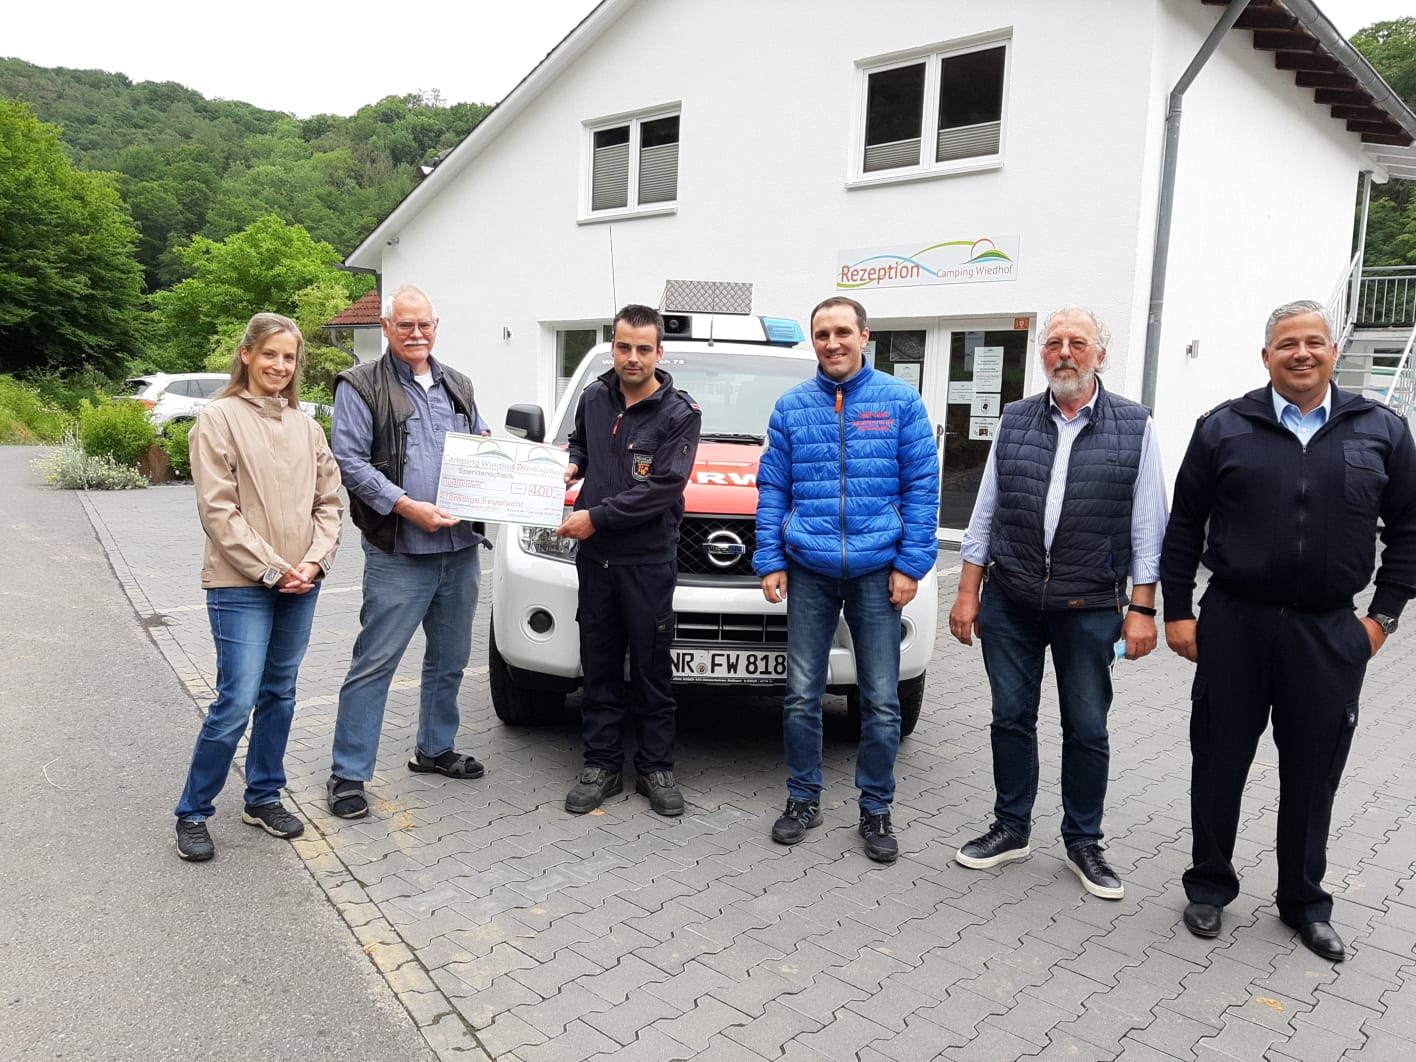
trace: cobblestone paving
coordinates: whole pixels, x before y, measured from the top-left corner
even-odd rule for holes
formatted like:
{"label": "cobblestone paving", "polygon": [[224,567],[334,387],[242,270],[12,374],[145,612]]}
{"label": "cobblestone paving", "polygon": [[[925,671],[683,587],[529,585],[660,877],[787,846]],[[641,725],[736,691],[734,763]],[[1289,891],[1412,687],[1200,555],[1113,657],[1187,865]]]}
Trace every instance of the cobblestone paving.
{"label": "cobblestone paving", "polygon": [[[773,845],[766,834],[785,797],[777,706],[730,691],[683,699],[677,772],[690,806],[681,820],[657,818],[632,788],[587,817],[567,816],[561,804],[580,762],[575,725],[511,730],[495,719],[486,683],[487,602],[478,611],[472,666],[463,685],[461,746],[487,763],[487,778],[472,783],[409,773],[404,766],[413,744],[421,640],[416,638],[393,686],[368,820],[341,822],[323,804],[335,702],[358,624],[361,558],[356,532],[348,525],[338,565],[323,589],[288,757],[293,802],[314,827],[297,846],[305,863],[441,1058],[544,1060],[967,1060],[1390,1060],[1416,1057],[1416,818],[1411,801],[1416,633],[1398,633],[1370,669],[1357,739],[1335,813],[1328,882],[1338,897],[1334,923],[1349,945],[1349,961],[1336,967],[1309,954],[1274,916],[1276,760],[1269,738],[1260,746],[1236,855],[1244,887],[1216,941],[1198,941],[1179,924],[1188,842],[1188,665],[1167,651],[1117,667],[1107,831],[1110,857],[1127,886],[1120,903],[1088,898],[1062,861],[1055,698],[1044,685],[1042,767],[1032,858],[994,871],[972,872],[951,862],[956,846],[987,827],[992,798],[986,684],[979,654],[950,640],[943,618],[957,581],[957,556],[941,556],[941,631],[918,730],[901,745],[895,818],[903,855],[889,868],[866,860],[854,828],[853,747],[843,736],[844,702],[833,698],[826,744],[825,825],[794,849]],[[214,658],[197,576],[202,541],[189,486],[87,495],[86,510],[137,613],[199,705],[210,701]],[[228,788],[213,828],[226,830],[240,811]]]}

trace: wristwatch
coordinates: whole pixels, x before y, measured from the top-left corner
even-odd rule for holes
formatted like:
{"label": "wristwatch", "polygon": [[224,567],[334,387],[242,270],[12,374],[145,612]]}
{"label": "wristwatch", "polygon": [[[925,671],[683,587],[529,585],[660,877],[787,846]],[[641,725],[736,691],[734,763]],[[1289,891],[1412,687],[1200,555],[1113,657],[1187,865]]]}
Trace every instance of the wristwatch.
{"label": "wristwatch", "polygon": [[1398,628],[1398,618],[1378,613],[1369,613],[1367,617],[1377,623],[1387,637],[1395,633]]}

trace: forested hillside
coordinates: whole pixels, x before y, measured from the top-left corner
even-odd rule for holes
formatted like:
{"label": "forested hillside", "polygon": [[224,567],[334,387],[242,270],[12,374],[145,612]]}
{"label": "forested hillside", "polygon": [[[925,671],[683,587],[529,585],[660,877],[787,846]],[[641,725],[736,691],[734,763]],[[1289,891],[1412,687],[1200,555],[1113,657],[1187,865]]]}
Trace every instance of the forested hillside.
{"label": "forested hillside", "polygon": [[458,143],[491,108],[479,103],[444,104],[436,93],[387,98],[363,107],[352,117],[321,115],[302,120],[237,101],[213,100],[175,83],[133,82],[120,73],[38,67],[17,59],[0,59],[0,97],[28,103],[37,119],[61,127],[60,141],[79,170],[115,172],[117,190],[139,232],[136,252],[149,293],[169,286],[191,273],[176,249],[197,234],[219,242],[267,214],[304,227],[314,237],[346,255],[413,186],[417,167]]}

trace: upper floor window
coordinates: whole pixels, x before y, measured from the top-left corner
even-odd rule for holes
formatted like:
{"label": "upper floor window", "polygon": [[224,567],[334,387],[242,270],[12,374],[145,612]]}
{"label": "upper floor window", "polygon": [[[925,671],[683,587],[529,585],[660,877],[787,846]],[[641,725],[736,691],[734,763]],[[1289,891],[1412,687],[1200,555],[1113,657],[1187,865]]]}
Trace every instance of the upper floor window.
{"label": "upper floor window", "polygon": [[631,211],[674,204],[677,197],[678,158],[680,114],[660,111],[589,127],[590,151],[589,214],[613,211]]}
{"label": "upper floor window", "polygon": [[1001,152],[1007,67],[1008,41],[951,47],[862,67],[863,127],[854,179],[964,170],[998,162]]}

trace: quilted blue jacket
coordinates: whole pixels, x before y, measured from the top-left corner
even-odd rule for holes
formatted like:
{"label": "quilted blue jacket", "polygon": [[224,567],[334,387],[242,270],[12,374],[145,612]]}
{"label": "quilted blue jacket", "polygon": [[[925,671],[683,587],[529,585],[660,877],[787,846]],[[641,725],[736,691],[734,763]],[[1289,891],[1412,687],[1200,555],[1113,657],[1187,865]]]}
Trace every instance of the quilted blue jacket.
{"label": "quilted blue jacket", "polygon": [[890,567],[918,580],[931,570],[936,560],[939,468],[930,418],[921,397],[912,386],[868,366],[841,384],[821,373],[788,391],[776,403],[768,428],[768,446],[759,466],[754,569],[760,576],[785,569],[789,560],[821,574],[850,578]]}

